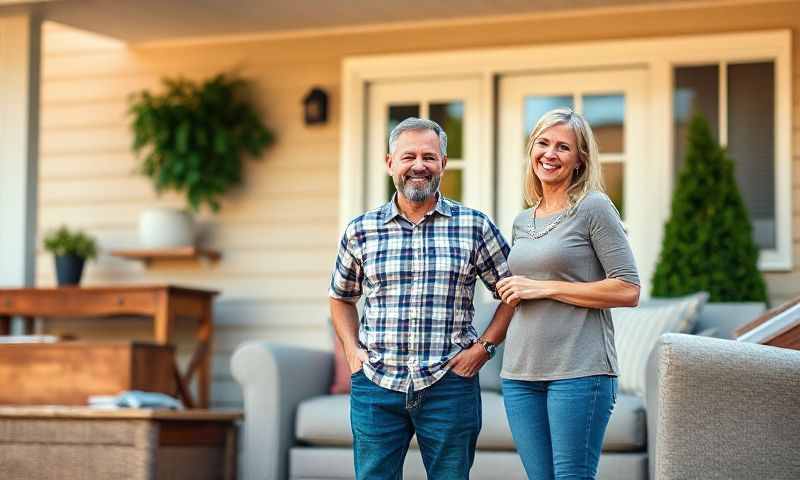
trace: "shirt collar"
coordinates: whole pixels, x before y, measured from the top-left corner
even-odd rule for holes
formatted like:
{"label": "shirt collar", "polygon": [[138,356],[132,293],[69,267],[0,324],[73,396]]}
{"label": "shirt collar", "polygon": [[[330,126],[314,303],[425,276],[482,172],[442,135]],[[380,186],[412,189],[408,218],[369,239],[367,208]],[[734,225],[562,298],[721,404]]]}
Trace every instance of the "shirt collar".
{"label": "shirt collar", "polygon": [[[385,224],[395,219],[396,217],[402,215],[396,203],[397,197],[397,192],[395,192],[390,201],[385,204],[382,208],[384,223]],[[437,200],[433,211],[447,217],[452,217],[452,209],[450,201],[438,192],[436,192]]]}

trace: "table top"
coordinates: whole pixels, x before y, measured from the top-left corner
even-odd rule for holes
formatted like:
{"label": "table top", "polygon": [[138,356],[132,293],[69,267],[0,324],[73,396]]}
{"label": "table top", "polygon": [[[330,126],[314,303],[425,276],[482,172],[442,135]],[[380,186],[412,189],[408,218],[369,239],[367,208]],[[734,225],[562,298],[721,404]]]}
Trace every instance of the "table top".
{"label": "table top", "polygon": [[167,284],[108,284],[106,285],[56,286],[44,287],[0,288],[0,293],[10,294],[35,293],[71,293],[80,292],[103,293],[138,292],[168,291],[179,293],[215,295],[219,293],[219,291]]}
{"label": "table top", "polygon": [[110,409],[100,409],[81,406],[65,406],[55,405],[53,406],[0,406],[0,418],[36,418],[40,419],[49,418],[78,419],[144,419],[194,421],[234,421],[243,418],[242,410],[224,410],[194,409],[178,410],[156,409],[134,409],[130,408]]}

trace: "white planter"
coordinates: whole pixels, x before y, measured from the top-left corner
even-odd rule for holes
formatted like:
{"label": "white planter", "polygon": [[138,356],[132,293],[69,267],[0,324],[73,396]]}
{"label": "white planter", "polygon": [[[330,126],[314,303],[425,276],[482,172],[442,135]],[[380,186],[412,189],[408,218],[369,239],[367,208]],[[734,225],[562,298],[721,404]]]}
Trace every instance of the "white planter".
{"label": "white planter", "polygon": [[194,220],[191,214],[185,211],[173,208],[159,207],[148,209],[142,212],[139,221],[139,237],[142,247],[151,249],[193,246],[195,239],[195,227]]}

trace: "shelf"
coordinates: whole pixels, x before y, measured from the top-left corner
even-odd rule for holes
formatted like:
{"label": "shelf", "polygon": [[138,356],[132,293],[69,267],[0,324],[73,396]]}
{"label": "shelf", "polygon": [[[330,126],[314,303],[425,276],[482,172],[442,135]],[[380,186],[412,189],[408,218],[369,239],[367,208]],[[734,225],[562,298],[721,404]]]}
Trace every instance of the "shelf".
{"label": "shelf", "polygon": [[182,247],[162,249],[143,249],[121,250],[112,251],[111,254],[114,256],[131,260],[139,260],[148,264],[154,261],[165,260],[198,260],[201,258],[205,258],[211,261],[217,261],[221,258],[221,254],[215,250],[186,246],[188,247]]}

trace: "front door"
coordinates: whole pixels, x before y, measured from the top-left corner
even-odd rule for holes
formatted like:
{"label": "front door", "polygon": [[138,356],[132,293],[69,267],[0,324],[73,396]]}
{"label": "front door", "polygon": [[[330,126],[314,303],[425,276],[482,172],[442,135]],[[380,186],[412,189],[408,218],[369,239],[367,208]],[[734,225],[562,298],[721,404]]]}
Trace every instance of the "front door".
{"label": "front door", "polygon": [[658,230],[663,226],[652,217],[657,206],[650,203],[652,196],[648,196],[648,185],[652,180],[646,156],[646,108],[647,73],[642,68],[609,71],[576,72],[534,75],[515,75],[502,78],[499,85],[499,127],[498,204],[497,217],[503,233],[510,236],[513,220],[523,207],[523,177],[528,164],[526,151],[527,137],[542,114],[554,108],[569,107],[584,115],[592,127],[600,149],[600,158],[606,191],[622,215],[639,268],[644,292],[649,291],[649,284],[660,247],[652,244],[652,238],[660,238]]}

